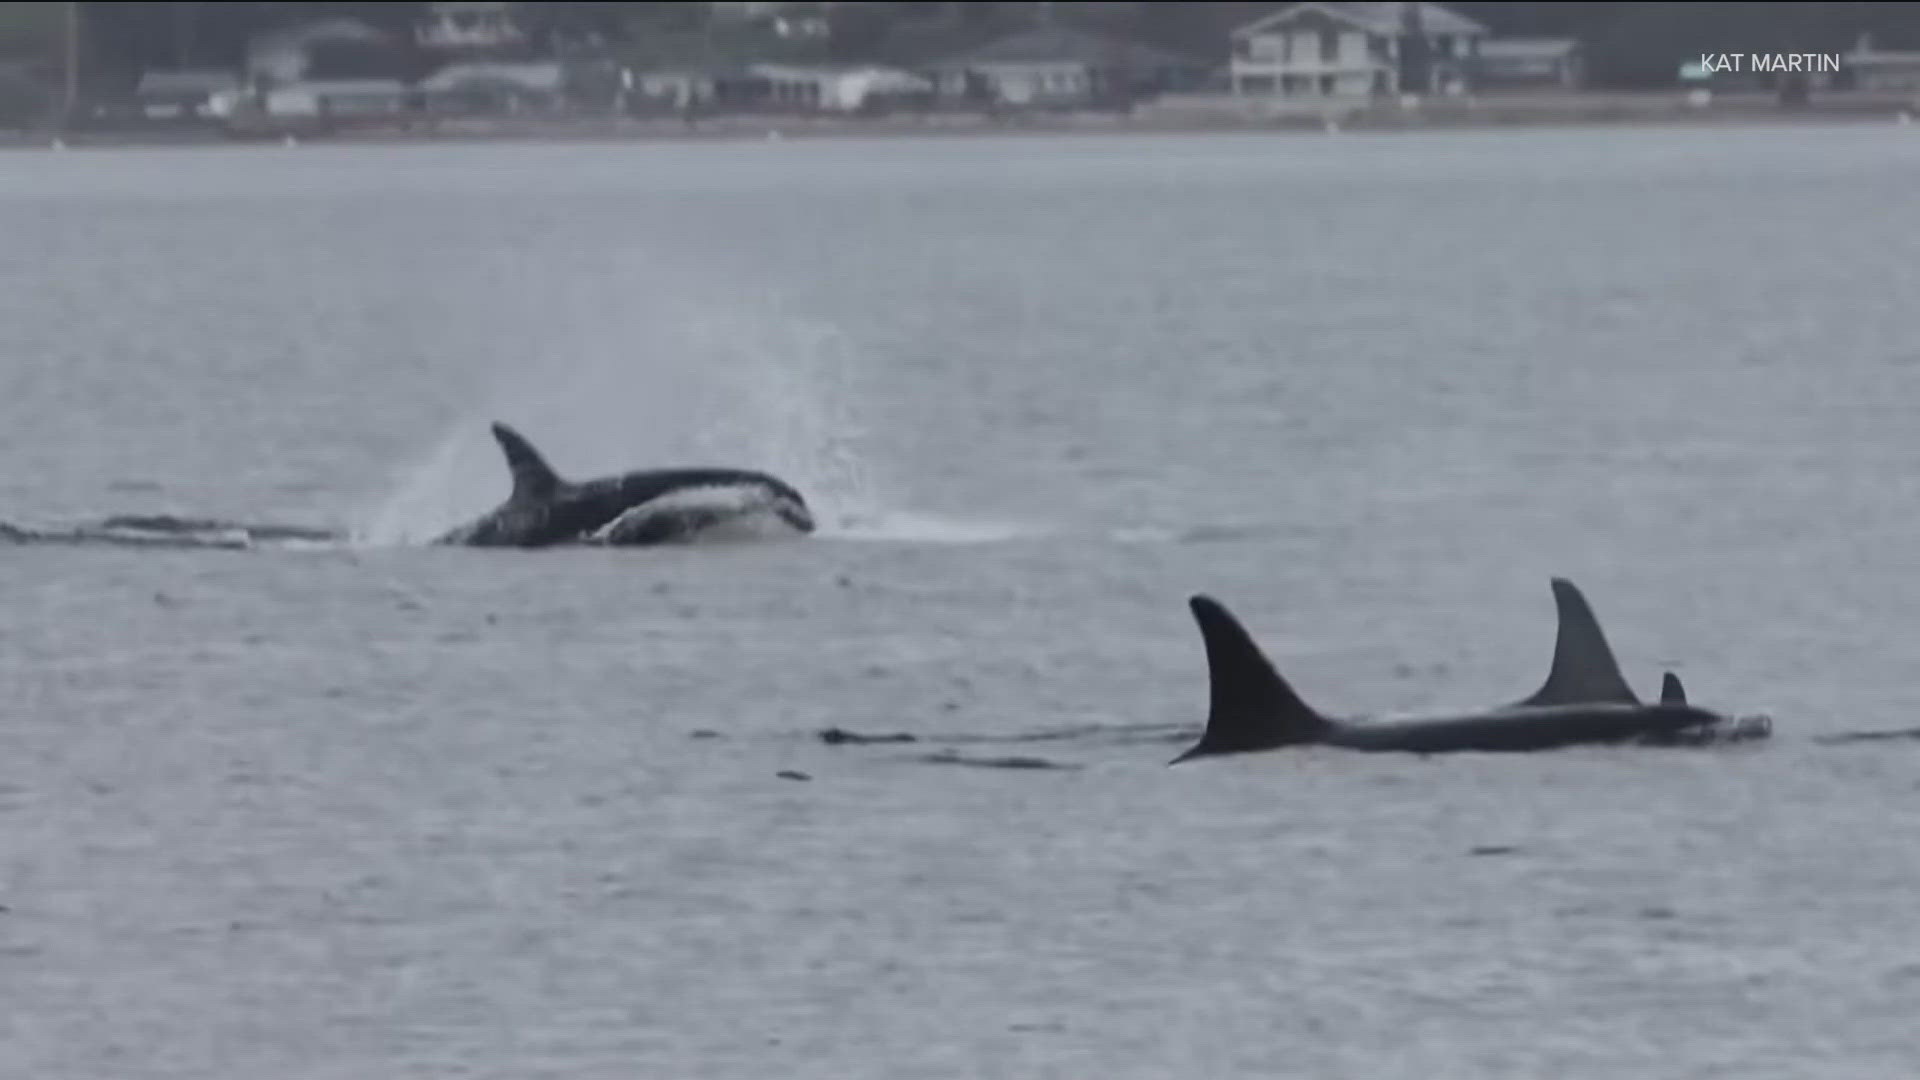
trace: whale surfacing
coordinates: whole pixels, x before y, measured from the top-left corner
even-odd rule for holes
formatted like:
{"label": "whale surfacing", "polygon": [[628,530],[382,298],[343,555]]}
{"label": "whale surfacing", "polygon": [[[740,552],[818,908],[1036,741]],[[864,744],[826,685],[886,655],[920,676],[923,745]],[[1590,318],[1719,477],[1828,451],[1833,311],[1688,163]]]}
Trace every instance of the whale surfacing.
{"label": "whale surfacing", "polygon": [[1539,751],[1584,744],[1704,742],[1716,730],[1750,738],[1762,729],[1687,703],[1677,676],[1667,673],[1660,702],[1641,703],[1627,686],[1590,610],[1571,583],[1555,578],[1554,591],[1560,603],[1561,624],[1553,671],[1542,690],[1524,701],[1481,712],[1365,723],[1328,718],[1306,703],[1283,678],[1237,618],[1222,603],[1206,595],[1193,595],[1188,604],[1202,635],[1209,667],[1210,705],[1205,730],[1199,742],[1172,762],[1314,744],[1364,751],[1422,753]]}
{"label": "whale surfacing", "polygon": [[562,478],[524,436],[500,421],[491,430],[505,457],[514,483],[507,499],[495,509],[438,537],[433,543],[444,545],[535,548],[566,544],[640,546],[689,542],[731,531],[768,530],[802,534],[814,532],[815,522],[805,498],[787,482],[762,471],[732,468],[702,467],[639,470],[575,483]]}

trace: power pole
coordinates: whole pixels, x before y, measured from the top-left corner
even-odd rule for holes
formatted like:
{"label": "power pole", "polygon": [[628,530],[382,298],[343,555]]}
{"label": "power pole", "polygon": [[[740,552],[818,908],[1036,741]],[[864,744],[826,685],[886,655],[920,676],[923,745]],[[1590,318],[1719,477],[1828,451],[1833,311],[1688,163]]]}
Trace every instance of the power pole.
{"label": "power pole", "polygon": [[62,131],[70,126],[77,102],[79,86],[80,30],[79,0],[68,0],[65,6],[64,45],[64,89],[59,126]]}
{"label": "power pole", "polygon": [[175,0],[172,6],[173,22],[174,66],[182,69],[190,67],[194,50],[198,3],[193,0]]}

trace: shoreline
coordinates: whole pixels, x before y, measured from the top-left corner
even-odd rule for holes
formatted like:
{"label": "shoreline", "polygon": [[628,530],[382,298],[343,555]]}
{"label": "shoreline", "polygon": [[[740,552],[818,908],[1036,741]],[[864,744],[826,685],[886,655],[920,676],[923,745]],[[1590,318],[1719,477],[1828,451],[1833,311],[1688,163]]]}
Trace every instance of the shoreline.
{"label": "shoreline", "polygon": [[176,148],[283,144],[397,145],[493,142],[726,142],[814,139],[1109,135],[1357,133],[1642,126],[1920,125],[1920,98],[1904,95],[1836,95],[1788,108],[1766,95],[1727,96],[1700,105],[1672,92],[1494,96],[1427,102],[1412,106],[1370,104],[1362,107],[1278,110],[1247,99],[1193,96],[1145,103],[1130,113],[1088,111],[1010,114],[940,113],[862,117],[743,113],[709,116],[690,123],[677,117],[419,119],[356,123],[327,132],[271,131],[235,135],[209,124],[97,130],[0,130],[0,150]]}

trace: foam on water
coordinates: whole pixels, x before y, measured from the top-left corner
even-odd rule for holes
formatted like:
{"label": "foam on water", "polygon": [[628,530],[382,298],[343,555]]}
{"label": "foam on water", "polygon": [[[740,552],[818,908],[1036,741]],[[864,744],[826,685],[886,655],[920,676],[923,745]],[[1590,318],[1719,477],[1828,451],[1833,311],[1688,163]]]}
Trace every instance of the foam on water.
{"label": "foam on water", "polygon": [[862,515],[846,515],[831,521],[821,521],[819,535],[840,540],[958,544],[993,543],[1043,535],[1049,531],[1041,527],[1020,522],[957,518],[906,511],[896,511]]}

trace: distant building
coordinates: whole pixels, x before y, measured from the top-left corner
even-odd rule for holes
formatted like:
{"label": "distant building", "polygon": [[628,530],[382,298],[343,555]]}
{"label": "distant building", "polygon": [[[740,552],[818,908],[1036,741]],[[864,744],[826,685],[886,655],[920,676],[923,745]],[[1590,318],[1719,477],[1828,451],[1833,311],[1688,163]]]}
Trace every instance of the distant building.
{"label": "distant building", "polygon": [[1444,92],[1466,86],[1488,28],[1436,3],[1363,2],[1312,2],[1296,4],[1244,25],[1232,33],[1231,87],[1236,94],[1315,98],[1363,98],[1378,95]]}
{"label": "distant building", "polygon": [[1476,88],[1549,88],[1576,89],[1584,83],[1584,64],[1580,43],[1571,39],[1517,38],[1513,39],[1490,39],[1479,42],[1477,58],[1471,69],[1472,83]]}
{"label": "distant building", "polygon": [[904,70],[876,65],[836,65],[758,63],[707,67],[664,68],[637,72],[632,76],[633,106],[637,111],[677,112],[774,110],[785,112],[856,113],[931,103],[934,87],[931,80]]}
{"label": "distant building", "polygon": [[467,0],[467,2],[441,2],[428,4],[426,12],[414,23],[414,39],[422,48],[444,51],[488,52],[521,46],[527,42],[527,35],[514,16],[514,3]]}
{"label": "distant building", "polygon": [[428,110],[439,114],[514,115],[557,111],[565,104],[570,79],[566,64],[557,61],[509,62],[501,61],[465,61],[444,66],[417,84]]}
{"label": "distant building", "polygon": [[194,118],[212,116],[212,103],[216,95],[238,89],[241,81],[234,72],[220,69],[181,69],[145,72],[140,79],[134,92],[143,115],[151,119]]}
{"label": "distant building", "polygon": [[379,79],[358,79],[282,85],[266,91],[263,102],[266,113],[276,117],[362,118],[396,116],[413,112],[416,94],[406,85],[397,80]]}
{"label": "distant building", "polygon": [[393,36],[357,19],[337,18],[274,29],[254,36],[246,45],[245,69],[250,79],[267,83],[291,83],[313,78],[342,77],[357,78],[398,76],[405,67],[402,46]]}
{"label": "distant building", "polygon": [[1070,107],[1194,87],[1204,83],[1208,71],[1203,63],[1133,42],[1067,26],[1051,25],[1027,30],[925,66],[933,76],[944,99],[985,97],[1015,106]]}
{"label": "distant building", "polygon": [[1885,51],[1874,48],[1870,37],[1863,35],[1854,49],[1840,58],[1846,82],[1856,89],[1870,91],[1920,91],[1920,51]]}
{"label": "distant building", "polygon": [[632,73],[630,108],[638,112],[687,112],[750,105],[767,95],[763,81],[742,65],[661,67]]}
{"label": "distant building", "polygon": [[871,65],[858,65],[841,67],[753,64],[748,67],[749,74],[765,83],[766,103],[779,107],[811,111],[854,113],[921,98],[930,99],[934,88],[931,80],[903,71]]}
{"label": "distant building", "polygon": [[629,81],[633,97],[630,104],[637,109],[684,110],[710,103],[716,96],[719,77],[714,71],[698,68],[664,68],[632,72]]}

